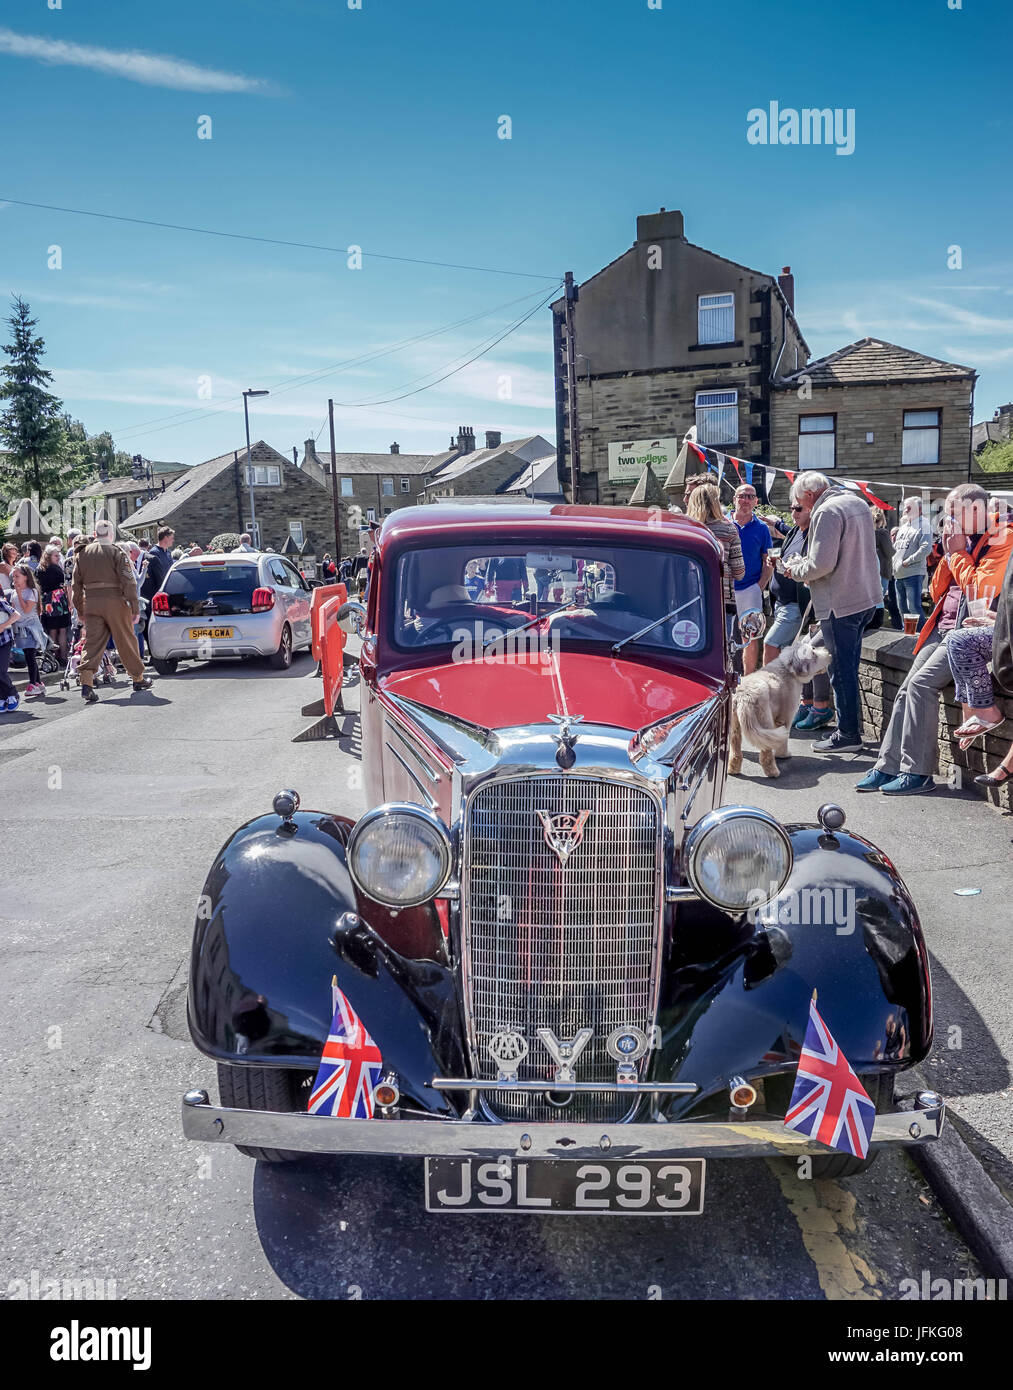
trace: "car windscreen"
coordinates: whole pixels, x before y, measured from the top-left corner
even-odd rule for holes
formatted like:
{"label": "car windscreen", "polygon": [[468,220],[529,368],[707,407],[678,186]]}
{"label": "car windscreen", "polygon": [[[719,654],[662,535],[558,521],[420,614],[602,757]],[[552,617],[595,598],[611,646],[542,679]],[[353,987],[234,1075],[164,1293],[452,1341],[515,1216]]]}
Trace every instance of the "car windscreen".
{"label": "car windscreen", "polygon": [[473,544],[414,549],[400,555],[394,577],[390,635],[395,646],[406,650],[460,644],[472,649],[535,618],[545,616],[554,641],[614,643],[630,637],[659,618],[673,615],[625,649],[651,648],[689,657],[705,650],[710,642],[704,568],[694,556],[668,548],[559,540],[491,546],[486,539]]}
{"label": "car windscreen", "polygon": [[191,616],[203,613],[211,615],[213,609],[222,614],[250,613],[253,591],[260,583],[257,565],[248,563],[223,563],[197,566],[175,566],[170,570],[163,587],[169,598],[170,613],[183,616]]}

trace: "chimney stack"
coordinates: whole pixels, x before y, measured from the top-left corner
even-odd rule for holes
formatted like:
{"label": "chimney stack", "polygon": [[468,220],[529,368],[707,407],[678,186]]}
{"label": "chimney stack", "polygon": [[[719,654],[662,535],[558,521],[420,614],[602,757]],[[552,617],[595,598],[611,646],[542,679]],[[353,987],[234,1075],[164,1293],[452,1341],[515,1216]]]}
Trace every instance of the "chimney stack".
{"label": "chimney stack", "polygon": [[661,240],[675,238],[685,239],[684,218],[681,211],[661,208],[658,213],[637,216],[637,235],[636,239],[638,243],[655,243]]}
{"label": "chimney stack", "polygon": [[485,448],[491,450],[499,448],[501,444],[501,431],[486,430],[485,435]]}
{"label": "chimney stack", "polygon": [[400,451],[398,442],[395,442],[390,445],[390,454],[399,454]]}
{"label": "chimney stack", "polygon": [[457,448],[459,453],[467,455],[475,450],[475,439],[473,427],[468,426],[460,426],[457,439]]}
{"label": "chimney stack", "polygon": [[322,464],[316,453],[315,444],[315,440],[311,438],[304,440],[304,461],[309,460],[314,461],[322,467]]}
{"label": "chimney stack", "polygon": [[794,296],[794,276],[792,275],[790,266],[783,266],[780,274],[777,278],[778,284],[790,309],[794,312],[795,301]]}
{"label": "chimney stack", "polygon": [[298,453],[297,446],[293,446],[292,449],[293,462],[294,466],[298,467]]}

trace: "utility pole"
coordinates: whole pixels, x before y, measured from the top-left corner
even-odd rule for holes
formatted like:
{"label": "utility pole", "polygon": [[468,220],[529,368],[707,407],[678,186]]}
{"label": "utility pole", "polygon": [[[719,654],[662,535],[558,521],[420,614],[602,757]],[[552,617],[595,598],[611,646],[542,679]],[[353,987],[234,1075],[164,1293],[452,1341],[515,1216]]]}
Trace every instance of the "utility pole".
{"label": "utility pole", "polygon": [[340,524],[340,512],[336,462],[336,453],[333,400],[329,398],[328,403],[329,430],[331,458],[331,477],[333,520],[335,535],[335,561],[340,564],[342,548]]}
{"label": "utility pole", "polygon": [[571,504],[579,503],[580,451],[575,360],[576,361],[573,313],[573,306],[578,298],[578,288],[575,284],[572,271],[566,271],[564,279],[567,380],[567,395],[570,451],[570,470]]}

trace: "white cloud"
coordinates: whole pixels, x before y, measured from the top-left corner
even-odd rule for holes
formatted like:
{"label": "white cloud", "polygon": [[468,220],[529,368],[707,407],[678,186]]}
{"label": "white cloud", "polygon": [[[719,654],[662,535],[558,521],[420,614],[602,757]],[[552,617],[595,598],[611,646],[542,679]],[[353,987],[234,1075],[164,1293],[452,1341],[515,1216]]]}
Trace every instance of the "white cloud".
{"label": "white cloud", "polygon": [[45,64],[74,66],[148,85],[198,92],[271,94],[273,85],[260,79],[199,66],[182,59],[134,50],[117,50],[17,33],[0,26],[0,52],[11,56],[37,60]]}

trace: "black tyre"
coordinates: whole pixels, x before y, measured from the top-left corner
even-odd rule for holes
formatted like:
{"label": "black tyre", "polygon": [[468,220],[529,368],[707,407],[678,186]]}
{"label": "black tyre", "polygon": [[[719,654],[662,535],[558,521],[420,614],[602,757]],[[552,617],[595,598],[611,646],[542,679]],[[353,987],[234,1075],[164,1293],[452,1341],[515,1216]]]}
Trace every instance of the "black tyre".
{"label": "black tyre", "polygon": [[[847,1154],[811,1155],[811,1177],[818,1180],[847,1178],[864,1173],[878,1157],[878,1150],[871,1150],[864,1160]],[[858,1077],[876,1107],[877,1114],[889,1112],[894,1108],[894,1073],[880,1073]],[[767,1078],[765,1083],[768,1106],[775,1113],[786,1112],[795,1076]],[[797,1160],[787,1160],[794,1167]],[[778,1083],[776,1088],[772,1082]]]}
{"label": "black tyre", "polygon": [[155,672],[161,676],[168,676],[176,673],[178,666],[178,660],[174,659],[160,659],[152,658],[152,662]]}
{"label": "black tyre", "polygon": [[[309,1093],[304,1084],[308,1074],[281,1069],[217,1064],[220,1102],[224,1107],[265,1111],[292,1112],[305,1110]],[[249,1157],[269,1163],[292,1162],[305,1156],[301,1152],[236,1145],[238,1151]]]}
{"label": "black tyre", "polygon": [[267,658],[273,670],[286,670],[291,666],[293,649],[291,628],[286,624],[283,629],[278,650]]}

